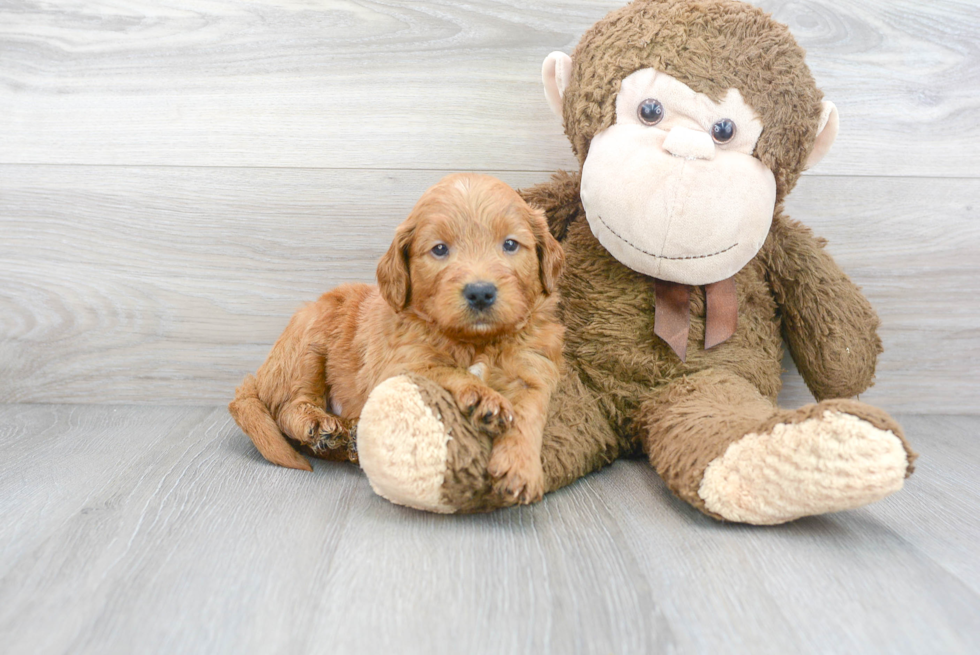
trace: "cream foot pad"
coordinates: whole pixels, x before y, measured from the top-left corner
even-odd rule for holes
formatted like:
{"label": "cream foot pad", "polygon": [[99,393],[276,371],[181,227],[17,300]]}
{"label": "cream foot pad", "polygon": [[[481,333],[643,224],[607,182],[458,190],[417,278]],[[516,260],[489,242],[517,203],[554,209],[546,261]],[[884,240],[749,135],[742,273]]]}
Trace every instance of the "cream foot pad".
{"label": "cream foot pad", "polygon": [[394,503],[433,512],[450,513],[456,510],[443,501],[442,491],[447,465],[449,437],[442,423],[427,405],[414,382],[403,375],[386,380],[375,388],[370,395],[359,419],[357,443],[360,465],[368,477],[375,492]]}
{"label": "cream foot pad", "polygon": [[767,434],[749,434],[729,446],[724,455],[712,461],[707,467],[698,492],[708,509],[728,520],[756,524],[778,524],[805,516],[855,508],[876,501],[902,488],[908,465],[908,457],[902,442],[893,432],[879,429],[870,423],[850,414],[826,411],[821,418],[811,418],[798,423],[778,424]]}

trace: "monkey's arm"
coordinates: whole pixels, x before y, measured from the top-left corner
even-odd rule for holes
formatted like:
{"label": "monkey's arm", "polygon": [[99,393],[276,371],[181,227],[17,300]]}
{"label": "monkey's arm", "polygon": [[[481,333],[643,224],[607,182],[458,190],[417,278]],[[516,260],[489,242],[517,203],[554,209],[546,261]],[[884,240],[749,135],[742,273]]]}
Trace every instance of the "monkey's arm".
{"label": "monkey's arm", "polygon": [[817,400],[855,397],[873,384],[877,356],[883,351],[877,331],[879,318],[867,299],[824,249],[826,241],[813,235],[809,228],[786,217],[778,208],[762,254],[768,270],[771,285],[782,316],[782,334],[805,382]]}
{"label": "monkey's arm", "polygon": [[568,227],[575,219],[584,214],[580,199],[580,189],[581,175],[577,173],[571,174],[564,171],[559,171],[552,176],[550,181],[519,191],[524,200],[531,205],[543,209],[546,214],[549,228],[553,236],[560,241],[564,240]]}

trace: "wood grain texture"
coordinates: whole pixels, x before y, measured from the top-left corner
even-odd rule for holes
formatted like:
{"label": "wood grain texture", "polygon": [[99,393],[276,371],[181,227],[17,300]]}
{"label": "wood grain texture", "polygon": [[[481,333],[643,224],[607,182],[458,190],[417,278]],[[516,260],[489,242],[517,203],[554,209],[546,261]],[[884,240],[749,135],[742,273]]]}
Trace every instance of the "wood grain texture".
{"label": "wood grain texture", "polygon": [[980,535],[980,417],[901,417],[922,457],[903,491],[871,507],[770,528],[718,524],[673,498],[653,471],[642,461],[621,461],[534,506],[469,517],[436,516],[399,508],[376,496],[356,467],[317,462],[312,475],[278,468],[264,463],[222,409],[9,405],[0,410],[0,638],[9,655],[206,652],[211,653],[714,653],[973,653],[980,649],[980,572],[974,546]]}
{"label": "wood grain texture", "polygon": [[[829,251],[871,300],[882,321],[881,334],[886,350],[879,360],[876,384],[861,399],[897,412],[980,414],[980,301],[980,207],[980,179],[894,179],[850,177],[829,179],[806,177],[786,202],[789,214],[829,240]],[[813,401],[787,358],[786,364],[791,370],[781,401],[791,406]]]}
{"label": "wood grain texture", "polygon": [[[441,171],[373,171],[45,166],[0,166],[0,328],[0,402],[225,403],[245,373],[256,369],[297,307],[343,281],[372,281],[376,260],[388,247],[394,226],[406,215],[422,190],[443,176]],[[886,351],[879,366],[878,383],[864,398],[894,411],[977,413],[980,381],[980,305],[973,300],[980,292],[980,224],[974,203],[980,194],[980,180],[806,177],[789,200],[788,211],[831,241],[830,250],[866,292],[881,314]],[[786,403],[799,404],[810,399],[798,376],[787,375]],[[544,173],[498,173],[510,185],[527,185],[547,179]]]}
{"label": "wood grain texture", "polygon": [[[19,2],[0,5],[0,163],[112,164],[551,171],[573,165],[569,146],[544,103],[539,74],[541,61],[552,50],[570,51],[586,28],[624,0],[492,0],[407,2],[267,0],[256,2],[170,0],[166,3],[132,0],[128,2]],[[980,109],[980,16],[975,0],[957,0],[768,0],[757,3],[789,26],[809,54],[809,62],[820,85],[841,110],[842,128],[838,143],[816,172],[821,174],[967,176],[980,175],[980,127],[973,118]]]}

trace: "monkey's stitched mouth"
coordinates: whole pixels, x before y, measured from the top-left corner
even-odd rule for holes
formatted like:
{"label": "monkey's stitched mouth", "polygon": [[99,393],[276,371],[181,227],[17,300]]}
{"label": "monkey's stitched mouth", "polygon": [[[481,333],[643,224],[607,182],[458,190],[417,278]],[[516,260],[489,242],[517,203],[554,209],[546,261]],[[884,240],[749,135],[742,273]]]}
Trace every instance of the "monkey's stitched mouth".
{"label": "monkey's stitched mouth", "polygon": [[673,257],[658,255],[645,250],[636,246],[619,234],[600,217],[602,216],[596,216],[600,223],[607,228],[611,234],[628,246],[639,252],[651,257],[672,261],[701,259],[708,258],[722,254],[738,246],[738,241],[728,247],[713,253],[700,255]]}

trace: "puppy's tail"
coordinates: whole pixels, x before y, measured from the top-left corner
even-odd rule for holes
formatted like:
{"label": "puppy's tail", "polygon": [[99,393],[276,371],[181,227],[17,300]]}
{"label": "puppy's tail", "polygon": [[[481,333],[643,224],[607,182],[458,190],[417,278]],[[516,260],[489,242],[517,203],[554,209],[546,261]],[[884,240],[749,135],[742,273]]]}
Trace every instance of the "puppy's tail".
{"label": "puppy's tail", "polygon": [[241,385],[237,388],[235,398],[229,405],[229,411],[236,423],[249,437],[264,458],[271,462],[284,467],[312,471],[310,463],[291,446],[275,422],[265,403],[259,397],[256,379],[251,375],[247,375]]}

